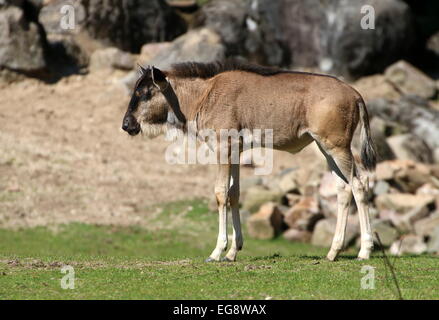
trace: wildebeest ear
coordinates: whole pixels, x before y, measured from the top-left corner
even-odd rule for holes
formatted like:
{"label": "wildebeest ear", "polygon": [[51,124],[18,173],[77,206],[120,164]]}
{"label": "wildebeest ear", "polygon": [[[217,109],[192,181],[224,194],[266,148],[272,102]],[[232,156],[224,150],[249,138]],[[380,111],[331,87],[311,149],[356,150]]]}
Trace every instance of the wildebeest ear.
{"label": "wildebeest ear", "polygon": [[138,64],[140,71],[140,72],[142,75],[146,73],[147,71],[147,69],[146,69],[142,66],[139,64]]}
{"label": "wildebeest ear", "polygon": [[152,67],[151,70],[151,72],[153,83],[161,88],[162,88],[167,86],[167,82],[166,75],[160,70],[158,68]]}

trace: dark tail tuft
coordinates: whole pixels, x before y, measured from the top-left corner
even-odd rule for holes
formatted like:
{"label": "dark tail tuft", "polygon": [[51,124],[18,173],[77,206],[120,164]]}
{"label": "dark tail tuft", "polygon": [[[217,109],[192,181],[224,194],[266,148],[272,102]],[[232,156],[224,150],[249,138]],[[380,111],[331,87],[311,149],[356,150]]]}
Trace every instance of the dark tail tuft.
{"label": "dark tail tuft", "polygon": [[376,149],[373,141],[371,135],[369,123],[369,118],[367,110],[364,102],[361,98],[357,103],[360,112],[361,130],[361,161],[364,168],[369,171],[373,171],[376,167],[377,157]]}

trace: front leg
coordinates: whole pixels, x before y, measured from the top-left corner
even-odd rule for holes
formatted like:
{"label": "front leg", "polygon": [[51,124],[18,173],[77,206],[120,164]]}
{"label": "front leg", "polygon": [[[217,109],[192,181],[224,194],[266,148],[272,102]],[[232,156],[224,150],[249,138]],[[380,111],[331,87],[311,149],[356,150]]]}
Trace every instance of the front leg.
{"label": "front leg", "polygon": [[224,259],[226,261],[235,261],[236,259],[237,252],[242,249],[243,243],[239,210],[239,195],[240,191],[239,184],[239,164],[232,164],[231,171],[231,184],[229,192],[229,200],[231,208],[232,213],[233,231],[232,244],[230,249]]}
{"label": "front leg", "polygon": [[221,256],[221,253],[227,249],[227,243],[228,239],[227,234],[227,203],[229,187],[230,179],[230,165],[224,165],[220,164],[217,179],[215,185],[215,193],[217,201],[219,214],[219,230],[217,239],[217,243],[215,248],[211,254],[206,260],[206,262],[219,261]]}

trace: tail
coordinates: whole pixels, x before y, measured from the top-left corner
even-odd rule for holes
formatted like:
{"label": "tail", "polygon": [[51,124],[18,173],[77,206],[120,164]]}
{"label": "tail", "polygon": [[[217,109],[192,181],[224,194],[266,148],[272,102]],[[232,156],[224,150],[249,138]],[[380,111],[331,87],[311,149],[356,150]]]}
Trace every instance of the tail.
{"label": "tail", "polygon": [[361,99],[357,102],[358,108],[359,106],[361,129],[361,162],[364,168],[369,171],[373,171],[375,169],[377,160],[377,155],[375,146],[371,136],[368,113],[363,99]]}

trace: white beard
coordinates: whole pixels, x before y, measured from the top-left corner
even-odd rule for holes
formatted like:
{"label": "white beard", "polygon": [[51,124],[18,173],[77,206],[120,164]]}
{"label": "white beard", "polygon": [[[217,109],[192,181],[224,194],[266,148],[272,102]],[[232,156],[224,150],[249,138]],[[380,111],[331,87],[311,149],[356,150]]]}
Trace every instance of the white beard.
{"label": "white beard", "polygon": [[166,134],[166,140],[171,141],[176,140],[176,139],[184,134],[182,130],[179,129],[174,126],[167,123],[159,124],[151,124],[142,122],[141,125],[141,130],[142,136],[152,139],[162,134]]}

